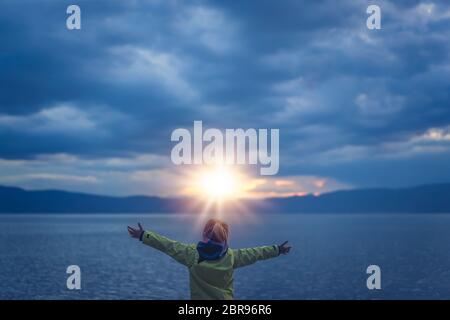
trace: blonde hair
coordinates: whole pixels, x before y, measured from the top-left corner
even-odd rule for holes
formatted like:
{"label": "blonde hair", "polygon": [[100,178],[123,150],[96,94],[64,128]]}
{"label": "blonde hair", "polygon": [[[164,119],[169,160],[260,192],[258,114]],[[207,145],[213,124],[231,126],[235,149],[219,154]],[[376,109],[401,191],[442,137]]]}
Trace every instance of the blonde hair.
{"label": "blonde hair", "polygon": [[228,244],[228,235],[229,229],[228,225],[224,222],[218,219],[209,219],[205,225],[203,232],[203,238],[206,239],[210,239],[216,242],[224,243]]}

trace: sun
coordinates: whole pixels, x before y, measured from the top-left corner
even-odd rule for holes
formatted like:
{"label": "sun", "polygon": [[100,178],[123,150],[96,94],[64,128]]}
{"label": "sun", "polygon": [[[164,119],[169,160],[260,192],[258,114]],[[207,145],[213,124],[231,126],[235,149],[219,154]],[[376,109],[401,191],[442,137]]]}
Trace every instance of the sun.
{"label": "sun", "polygon": [[197,192],[205,197],[215,200],[224,200],[239,197],[241,189],[240,177],[231,167],[223,166],[216,166],[212,168],[202,170],[196,179],[196,186]]}
{"label": "sun", "polygon": [[216,165],[200,166],[186,173],[183,179],[186,182],[182,192],[187,196],[193,197],[201,202],[216,203],[232,203],[244,198],[248,198],[254,186],[253,179],[249,178],[243,171],[233,165],[221,164]]}
{"label": "sun", "polygon": [[251,210],[247,205],[246,199],[252,199],[252,192],[257,185],[254,180],[244,168],[225,164],[218,164],[214,165],[206,165],[198,166],[184,173],[183,179],[185,186],[182,193],[191,200],[186,202],[187,210],[190,211],[198,212],[198,223],[203,223],[207,216],[222,219],[226,218],[227,222],[234,221],[240,221],[252,219],[252,214]]}

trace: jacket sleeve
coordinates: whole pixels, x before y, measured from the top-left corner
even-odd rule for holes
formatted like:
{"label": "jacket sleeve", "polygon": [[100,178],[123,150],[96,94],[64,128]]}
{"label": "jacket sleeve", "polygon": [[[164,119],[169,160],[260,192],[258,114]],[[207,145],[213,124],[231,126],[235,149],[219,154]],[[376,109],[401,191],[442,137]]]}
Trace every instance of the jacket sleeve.
{"label": "jacket sleeve", "polygon": [[196,251],[195,246],[186,244],[170,239],[151,231],[145,231],[142,236],[142,242],[168,255],[174,259],[178,262],[184,265],[189,267],[194,264],[196,256]]}
{"label": "jacket sleeve", "polygon": [[237,249],[233,250],[234,258],[234,263],[232,267],[237,268],[249,265],[254,263],[258,261],[276,257],[279,255],[279,251],[278,246],[274,245],[272,246],[265,246],[250,248],[241,249]]}

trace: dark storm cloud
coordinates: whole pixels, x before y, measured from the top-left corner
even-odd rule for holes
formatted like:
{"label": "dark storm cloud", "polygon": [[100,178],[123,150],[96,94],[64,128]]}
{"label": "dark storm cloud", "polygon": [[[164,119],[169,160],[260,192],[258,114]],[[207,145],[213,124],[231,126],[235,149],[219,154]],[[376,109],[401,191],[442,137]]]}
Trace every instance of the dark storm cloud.
{"label": "dark storm cloud", "polygon": [[[167,155],[171,146],[169,138],[172,128],[192,125],[192,120],[203,120],[209,127],[275,127],[281,130],[281,173],[286,175],[321,174],[359,185],[379,183],[381,169],[402,167],[398,163],[422,164],[424,169],[437,161],[444,170],[441,160],[449,151],[398,159],[373,159],[373,153],[390,153],[382,144],[399,142],[406,148],[419,148],[410,138],[422,135],[431,128],[446,128],[450,123],[450,65],[449,60],[450,6],[442,3],[431,4],[418,1],[376,1],[382,8],[382,30],[370,31],[365,26],[369,1],[193,1],[76,1],[82,10],[82,30],[70,31],[65,28],[67,1],[5,1],[0,12],[0,135],[0,158],[32,158],[41,154],[64,153],[87,157],[125,156],[132,153],[152,153]],[[416,174],[418,183],[436,176],[436,170]],[[329,154],[353,162],[327,162]],[[410,180],[397,176],[392,185]],[[447,148],[448,142],[445,137],[438,141]]]}

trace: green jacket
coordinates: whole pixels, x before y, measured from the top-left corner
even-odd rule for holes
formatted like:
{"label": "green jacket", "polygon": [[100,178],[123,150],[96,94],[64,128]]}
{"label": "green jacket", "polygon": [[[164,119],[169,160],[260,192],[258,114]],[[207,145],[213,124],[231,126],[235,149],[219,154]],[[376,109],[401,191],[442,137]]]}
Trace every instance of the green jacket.
{"label": "green jacket", "polygon": [[220,259],[209,261],[203,261],[198,264],[199,256],[195,244],[185,244],[167,238],[151,231],[145,231],[142,237],[143,243],[163,252],[188,268],[190,277],[190,283],[191,299],[217,299],[215,300],[233,299],[233,273],[234,269],[252,264],[259,260],[263,260],[275,257],[279,255],[279,251],[277,245],[242,249],[228,249],[226,255]]}

